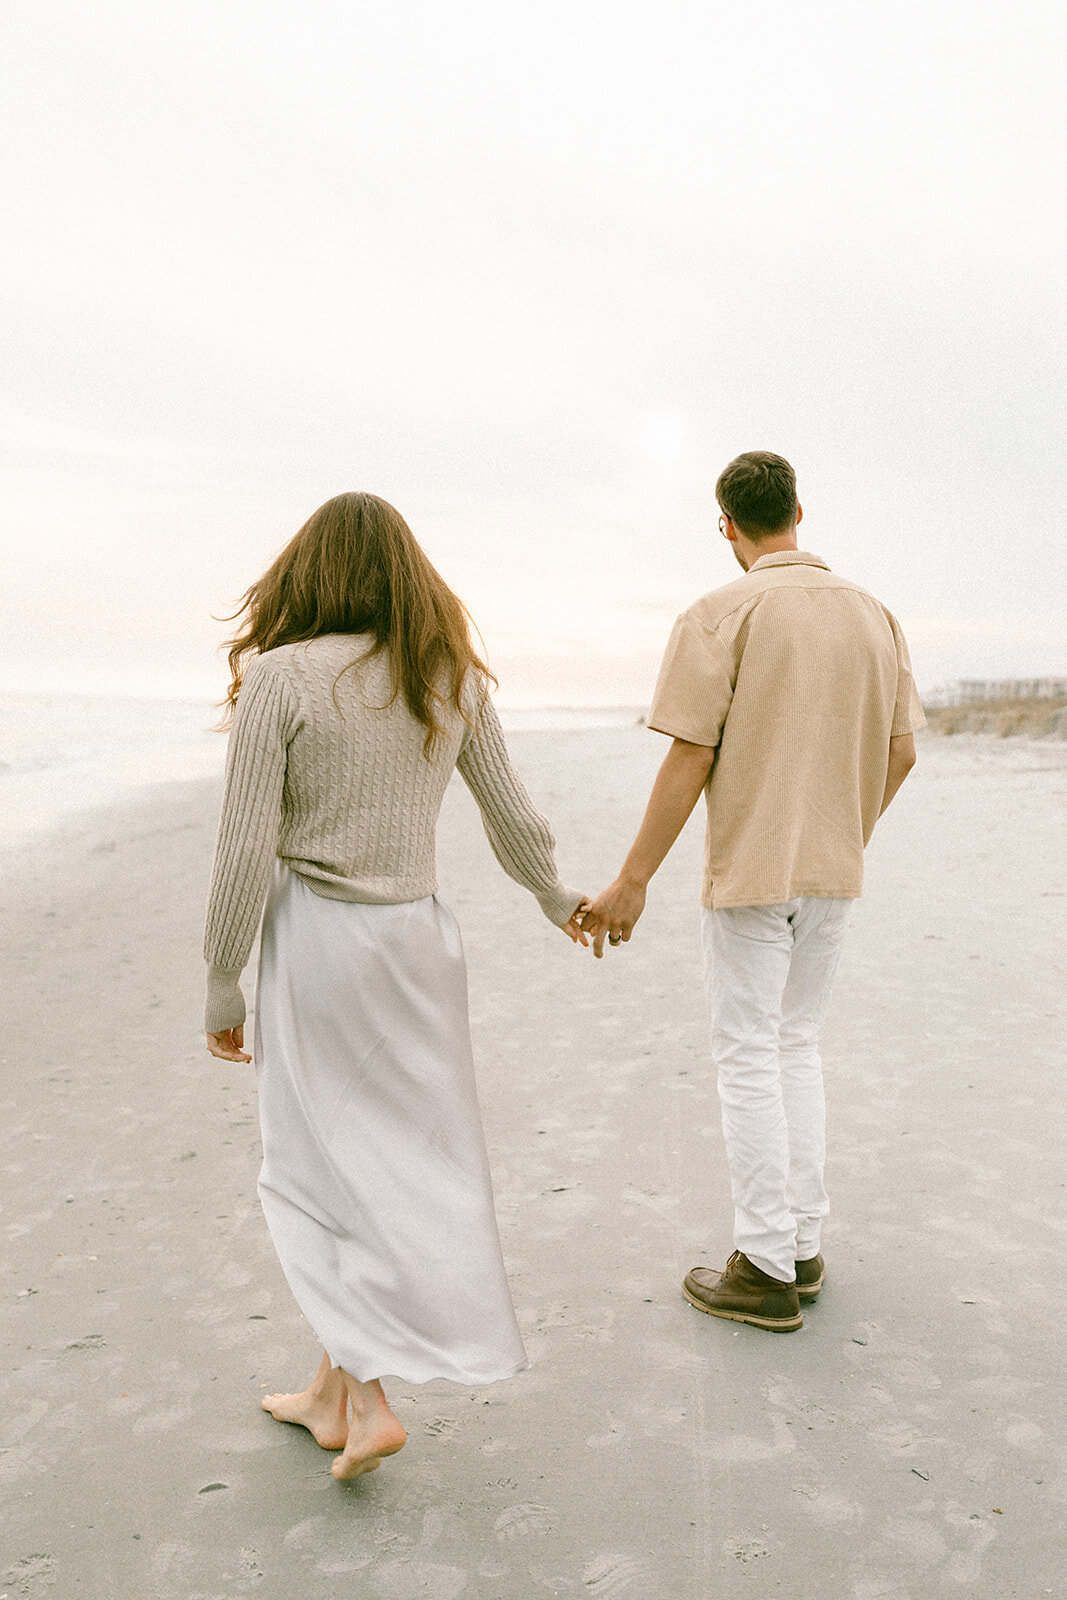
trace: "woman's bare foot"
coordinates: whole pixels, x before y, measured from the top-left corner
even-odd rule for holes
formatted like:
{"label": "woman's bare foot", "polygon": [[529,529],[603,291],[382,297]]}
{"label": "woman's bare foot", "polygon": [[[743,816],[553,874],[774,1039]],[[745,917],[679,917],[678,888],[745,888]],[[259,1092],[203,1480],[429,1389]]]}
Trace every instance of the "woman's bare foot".
{"label": "woman's bare foot", "polygon": [[378,1380],[362,1383],[343,1370],[338,1368],[344,1381],[351,1407],[351,1420],[343,1453],[334,1460],[330,1470],[339,1481],[346,1481],[376,1469],[383,1458],[399,1451],[406,1441],[406,1431],[388,1405]]}
{"label": "woman's bare foot", "polygon": [[328,1356],[324,1353],[319,1369],[305,1391],[294,1394],[276,1394],[263,1397],[262,1406],[277,1420],[301,1425],[308,1429],[323,1449],[344,1450],[348,1440],[348,1392],[339,1369],[332,1368]]}

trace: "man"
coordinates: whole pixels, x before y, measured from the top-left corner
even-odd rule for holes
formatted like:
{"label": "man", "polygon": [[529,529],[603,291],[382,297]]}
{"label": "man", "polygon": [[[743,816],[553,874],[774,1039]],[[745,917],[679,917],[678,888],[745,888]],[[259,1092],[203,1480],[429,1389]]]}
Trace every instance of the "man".
{"label": "man", "polygon": [[823,1182],[826,1116],[818,1041],[852,901],[862,890],[863,851],[874,827],[915,761],[914,732],[925,724],[900,626],[878,601],[796,546],[802,514],[790,463],[770,452],[752,451],[735,458],[718,478],[719,525],[746,576],[697,600],[675,623],[654,695],[648,726],[674,738],[653,787],[644,820],[618,878],[596,900],[582,922],[599,958],[605,942],[627,942],[644,907],[647,887],[704,790],[707,806],[702,921],[707,999],[735,1214],[734,1252],[722,1273],[696,1266],[687,1274],[682,1292],[701,1311],[780,1332],[801,1327],[800,1299],[815,1299],[825,1279],[819,1230],[829,1207]]}

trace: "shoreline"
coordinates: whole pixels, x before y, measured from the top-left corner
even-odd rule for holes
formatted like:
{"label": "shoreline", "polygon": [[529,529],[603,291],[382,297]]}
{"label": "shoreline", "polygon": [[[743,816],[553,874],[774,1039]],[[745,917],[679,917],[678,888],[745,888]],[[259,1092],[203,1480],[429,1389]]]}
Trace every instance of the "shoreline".
{"label": "shoreline", "polygon": [[[161,794],[166,784],[220,778],[225,759],[226,737],[212,728],[220,706],[207,700],[17,693],[0,694],[0,717],[5,737],[0,772],[0,849],[24,847],[60,823],[152,792]],[[972,705],[928,707],[926,737],[1053,741],[1067,740],[1067,704],[1029,700]],[[502,706],[498,705],[506,736],[514,740],[541,734],[567,735],[643,726],[646,712],[640,705],[588,706]]]}
{"label": "shoreline", "polygon": [[[16,700],[54,706],[54,724],[36,733],[19,729],[17,716],[6,730],[5,757],[17,757],[0,763],[0,846],[19,845],[80,814],[118,804],[166,784],[222,778],[227,743],[226,735],[207,727],[220,708],[196,701],[175,702],[96,700],[88,696],[6,696],[8,713]],[[569,734],[639,725],[642,713],[638,706],[503,708],[501,718],[509,738],[539,733]],[[155,726],[150,713],[159,709],[173,717],[169,735]],[[85,705],[96,705],[97,717],[83,725],[80,713]]]}
{"label": "shoreline", "polygon": [[[196,747],[192,752],[180,745],[154,752],[146,762],[141,756],[129,756],[119,762],[0,775],[0,852],[20,851],[51,836],[94,825],[94,817],[106,831],[108,812],[141,802],[166,804],[169,790],[179,791],[187,785],[220,785],[225,755],[225,738],[220,734],[217,745]],[[1055,747],[1067,739],[1067,717],[1051,731],[1013,724],[1005,730],[993,719],[988,726],[980,719],[1012,716],[1008,713],[970,713],[975,725],[942,727],[933,723],[917,735],[921,747],[951,741],[961,749],[1000,751],[1009,763],[1012,751]],[[504,722],[506,738],[520,750],[522,742],[547,736],[568,738],[613,731],[645,732],[643,723],[626,708],[614,708],[602,714],[612,720],[570,722],[561,713],[559,723],[526,725]],[[194,770],[183,775],[173,770],[184,758]],[[588,708],[574,715],[591,719],[600,713]]]}

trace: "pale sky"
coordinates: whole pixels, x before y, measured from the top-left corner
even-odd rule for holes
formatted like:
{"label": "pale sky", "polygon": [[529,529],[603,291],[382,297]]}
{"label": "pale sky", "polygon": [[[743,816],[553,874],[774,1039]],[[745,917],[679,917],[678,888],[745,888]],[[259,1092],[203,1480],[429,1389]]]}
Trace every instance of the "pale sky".
{"label": "pale sky", "polygon": [[510,703],[645,702],[673,616],[699,594],[740,574],[716,529],[715,476],[734,453],[770,447],[794,461],[805,514],[801,544],[880,596],[902,619],[924,689],[951,677],[1067,673],[1067,562],[1064,555],[1065,11],[1058,3],[895,3],[546,0],[524,9],[478,0],[360,4],[3,0],[0,4],[0,539],[0,686],[221,694],[218,612],[231,605],[317,505],[340,489],[365,488],[393,500],[476,617]]}

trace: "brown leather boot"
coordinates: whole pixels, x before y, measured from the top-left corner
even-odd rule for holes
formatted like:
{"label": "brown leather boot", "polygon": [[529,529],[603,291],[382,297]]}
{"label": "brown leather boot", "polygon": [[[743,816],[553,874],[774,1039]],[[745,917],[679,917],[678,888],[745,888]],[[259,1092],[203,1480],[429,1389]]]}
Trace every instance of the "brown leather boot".
{"label": "brown leather boot", "polygon": [[823,1284],[825,1273],[825,1264],[821,1253],[805,1261],[795,1261],[795,1270],[797,1293],[800,1300],[817,1298]]}
{"label": "brown leather boot", "polygon": [[747,1323],[772,1331],[787,1332],[803,1326],[796,1283],[786,1284],[769,1276],[753,1265],[743,1253],[735,1250],[722,1273],[701,1266],[691,1269],[683,1282],[683,1293],[693,1306],[711,1315]]}

